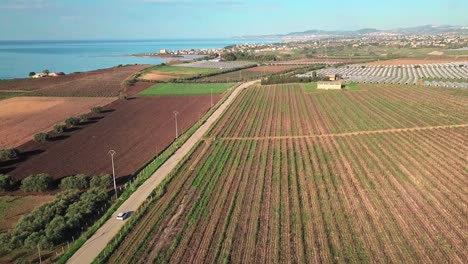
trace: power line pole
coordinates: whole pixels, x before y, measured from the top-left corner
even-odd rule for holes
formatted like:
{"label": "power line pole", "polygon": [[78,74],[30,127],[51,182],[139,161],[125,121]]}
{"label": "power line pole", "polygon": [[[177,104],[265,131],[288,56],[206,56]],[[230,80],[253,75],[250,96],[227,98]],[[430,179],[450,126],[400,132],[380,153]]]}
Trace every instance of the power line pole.
{"label": "power line pole", "polygon": [[113,177],[113,181],[115,193],[116,199],[118,198],[116,183],[115,171],[114,160],[114,156],[116,153],[116,151],[114,150],[109,150],[108,154],[112,155],[111,156],[112,167]]}
{"label": "power line pole", "polygon": [[211,92],[211,107],[213,107],[213,88],[212,87],[210,88]]}
{"label": "power line pole", "polygon": [[173,111],[173,113],[175,118],[175,122],[176,136],[176,140],[178,137],[178,126],[177,117],[179,113],[178,111]]}

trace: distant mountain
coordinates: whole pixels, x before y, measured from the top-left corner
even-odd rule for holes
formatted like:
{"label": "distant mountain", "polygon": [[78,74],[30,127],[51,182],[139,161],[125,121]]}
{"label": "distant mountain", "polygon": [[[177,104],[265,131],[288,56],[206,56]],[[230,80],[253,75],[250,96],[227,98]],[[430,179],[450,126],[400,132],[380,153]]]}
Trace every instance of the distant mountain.
{"label": "distant mountain", "polygon": [[285,34],[258,35],[256,36],[245,36],[240,38],[286,38],[306,36],[318,36],[316,37],[325,36],[337,36],[355,36],[366,35],[387,34],[410,35],[432,35],[446,33],[455,33],[468,34],[468,27],[466,26],[435,25],[425,25],[421,26],[404,28],[399,28],[388,30],[381,30],[373,28],[365,28],[357,30],[338,30],[334,31],[320,30],[315,29],[299,32],[293,32]]}

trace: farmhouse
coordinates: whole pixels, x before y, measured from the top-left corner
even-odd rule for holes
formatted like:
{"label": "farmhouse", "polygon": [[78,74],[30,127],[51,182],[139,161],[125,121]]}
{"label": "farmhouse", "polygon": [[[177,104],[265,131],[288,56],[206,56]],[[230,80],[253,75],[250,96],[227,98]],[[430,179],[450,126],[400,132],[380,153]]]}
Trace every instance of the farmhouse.
{"label": "farmhouse", "polygon": [[325,76],[331,81],[335,81],[341,79],[339,74],[326,74]]}
{"label": "farmhouse", "polygon": [[324,81],[320,82],[317,82],[317,89],[328,90],[338,90],[342,88],[342,82],[340,81]]}

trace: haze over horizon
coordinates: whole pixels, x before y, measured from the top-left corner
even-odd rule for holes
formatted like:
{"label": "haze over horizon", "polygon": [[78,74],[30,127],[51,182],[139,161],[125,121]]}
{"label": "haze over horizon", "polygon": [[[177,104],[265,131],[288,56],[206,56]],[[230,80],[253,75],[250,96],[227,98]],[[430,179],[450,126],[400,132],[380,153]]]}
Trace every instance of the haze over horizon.
{"label": "haze over horizon", "polygon": [[430,24],[463,26],[468,25],[466,14],[468,7],[468,1],[452,0],[448,1],[430,0],[380,2],[367,0],[356,2],[339,0],[331,2],[312,1],[218,0],[94,0],[3,0],[0,4],[0,40],[71,40],[94,39],[162,39],[187,38],[226,38],[236,36],[278,34],[314,29],[329,30],[355,30],[363,28],[387,29],[425,25]]}

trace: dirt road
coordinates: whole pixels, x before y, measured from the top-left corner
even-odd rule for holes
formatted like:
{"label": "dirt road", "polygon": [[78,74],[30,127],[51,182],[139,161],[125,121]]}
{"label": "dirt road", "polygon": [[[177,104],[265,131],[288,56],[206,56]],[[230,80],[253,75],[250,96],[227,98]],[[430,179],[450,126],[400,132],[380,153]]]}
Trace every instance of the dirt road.
{"label": "dirt road", "polygon": [[241,90],[255,83],[252,81],[240,85],[208,119],[185,143],[180,149],[175,152],[173,156],[166,161],[159,169],[126,200],[109,220],[105,222],[103,226],[69,259],[68,263],[75,263],[80,264],[91,263],[123,226],[125,222],[116,220],[115,217],[119,212],[128,211],[135,211],[140,207],[150,194],[176,166],[190,150],[203,136],[221,115],[237,96]]}

